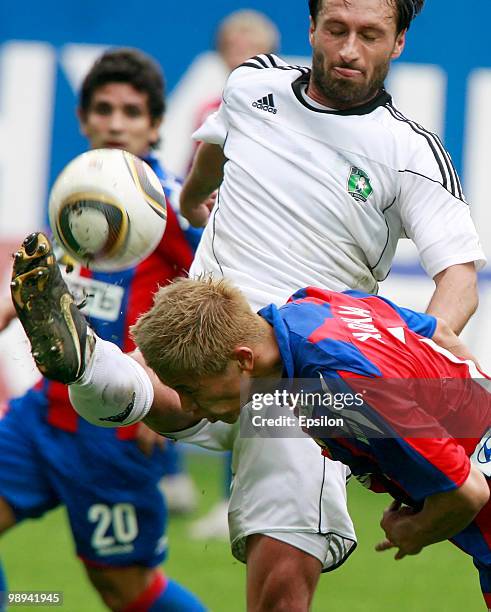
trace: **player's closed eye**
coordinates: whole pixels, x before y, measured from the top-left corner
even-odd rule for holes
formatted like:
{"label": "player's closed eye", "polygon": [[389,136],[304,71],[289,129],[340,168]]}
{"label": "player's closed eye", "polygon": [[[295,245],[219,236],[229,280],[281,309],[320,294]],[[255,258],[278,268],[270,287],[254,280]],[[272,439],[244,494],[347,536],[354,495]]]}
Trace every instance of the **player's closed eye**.
{"label": "player's closed eye", "polygon": [[346,34],[346,30],[345,29],[337,28],[330,28],[328,31],[329,34],[334,37],[340,37]]}

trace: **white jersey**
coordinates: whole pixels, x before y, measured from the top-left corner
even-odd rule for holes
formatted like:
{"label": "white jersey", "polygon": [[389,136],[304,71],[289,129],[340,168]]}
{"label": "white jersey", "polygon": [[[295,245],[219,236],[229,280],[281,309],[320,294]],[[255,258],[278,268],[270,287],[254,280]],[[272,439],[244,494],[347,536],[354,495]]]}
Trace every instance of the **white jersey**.
{"label": "white jersey", "polygon": [[473,261],[481,268],[485,260],[458,178],[449,156],[438,138],[403,116],[392,104],[390,96],[384,91],[365,106],[343,111],[327,110],[312,102],[305,94],[310,72],[307,68],[289,66],[274,55],[262,55],[248,61],[232,73],[225,88],[223,104],[194,135],[196,139],[222,146],[227,160],[217,202],[198,249],[191,274],[209,272],[230,278],[247,296],[252,306],[257,309],[271,302],[281,303],[298,288],[313,285],[339,291],[351,288],[376,294],[378,285],[388,274],[399,238],[406,235],[415,242],[424,268],[431,278],[451,265]]}

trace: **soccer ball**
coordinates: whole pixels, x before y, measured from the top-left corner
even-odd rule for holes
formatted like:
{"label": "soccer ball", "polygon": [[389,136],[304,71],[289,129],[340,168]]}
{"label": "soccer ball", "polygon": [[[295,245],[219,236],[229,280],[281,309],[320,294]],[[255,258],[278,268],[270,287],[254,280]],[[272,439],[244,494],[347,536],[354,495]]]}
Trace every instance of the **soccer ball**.
{"label": "soccer ball", "polygon": [[166,225],[166,201],[161,183],[151,168],[142,160],[126,151],[115,149],[95,149],[79,155],[68,164],[58,177],[51,191],[49,201],[49,220],[54,237],[70,256],[85,266],[98,271],[118,271],[134,266],[152,253],[161,241]]}

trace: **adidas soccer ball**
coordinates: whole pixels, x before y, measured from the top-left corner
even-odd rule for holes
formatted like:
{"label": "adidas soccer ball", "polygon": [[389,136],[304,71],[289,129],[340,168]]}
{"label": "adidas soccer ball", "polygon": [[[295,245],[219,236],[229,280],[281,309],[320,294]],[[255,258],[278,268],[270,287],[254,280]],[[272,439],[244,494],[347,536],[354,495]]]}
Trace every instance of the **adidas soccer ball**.
{"label": "adidas soccer ball", "polygon": [[67,165],[58,177],[51,191],[49,201],[49,220],[54,237],[70,256],[87,267],[100,271],[117,271],[134,266],[153,252],[162,238],[166,223],[166,203],[163,189],[158,178],[146,163],[128,152],[117,149],[95,149],[78,156]]}

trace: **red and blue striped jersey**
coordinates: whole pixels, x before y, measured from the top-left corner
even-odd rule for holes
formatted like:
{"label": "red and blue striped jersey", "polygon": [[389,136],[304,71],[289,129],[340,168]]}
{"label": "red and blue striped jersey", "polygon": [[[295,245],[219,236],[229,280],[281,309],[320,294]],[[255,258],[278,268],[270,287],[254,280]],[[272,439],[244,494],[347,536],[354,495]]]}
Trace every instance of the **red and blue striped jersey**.
{"label": "red and blue striped jersey", "polygon": [[[459,487],[466,479],[470,469],[469,458],[481,437],[491,424],[491,405],[489,392],[471,378],[469,364],[436,351],[428,340],[434,333],[437,321],[434,317],[399,307],[387,299],[354,291],[340,293],[309,287],[299,291],[279,310],[272,304],[258,312],[274,327],[284,365],[284,378],[314,381],[323,393],[359,395],[360,404],[345,406],[335,414],[344,421],[343,427],[315,435],[327,455],[348,465],[355,475],[366,478],[373,490],[389,492],[398,499],[416,505],[429,495]],[[326,406],[315,408],[317,415],[326,411]]]}

